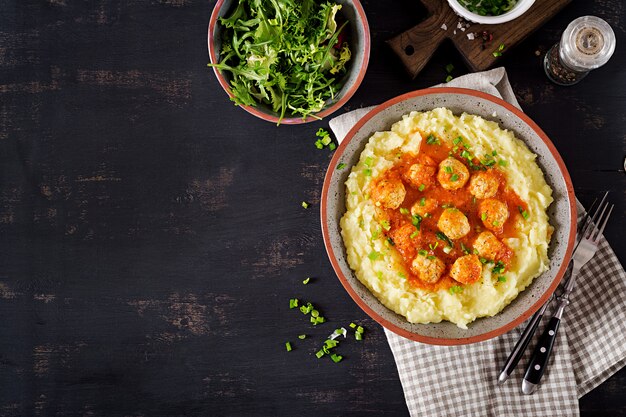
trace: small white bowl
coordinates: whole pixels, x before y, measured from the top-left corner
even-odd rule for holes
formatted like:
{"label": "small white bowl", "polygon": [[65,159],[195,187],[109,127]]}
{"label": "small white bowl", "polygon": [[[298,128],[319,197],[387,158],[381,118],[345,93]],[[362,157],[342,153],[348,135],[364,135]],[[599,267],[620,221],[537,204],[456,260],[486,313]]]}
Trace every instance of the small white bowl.
{"label": "small white bowl", "polygon": [[448,0],[450,7],[459,15],[469,21],[481,24],[499,24],[511,21],[517,18],[523,14],[534,4],[535,0],[518,0],[517,4],[508,12],[497,16],[482,16],[468,10],[457,1],[459,0]]}

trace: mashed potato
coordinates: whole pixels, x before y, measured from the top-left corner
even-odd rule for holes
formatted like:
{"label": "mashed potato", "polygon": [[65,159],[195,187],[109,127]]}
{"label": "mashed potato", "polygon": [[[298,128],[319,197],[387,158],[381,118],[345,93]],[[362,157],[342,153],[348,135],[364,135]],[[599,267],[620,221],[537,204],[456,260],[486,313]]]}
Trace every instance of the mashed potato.
{"label": "mashed potato", "polygon": [[[404,316],[412,323],[427,323],[447,320],[462,328],[477,318],[496,315],[549,266],[547,252],[552,231],[546,211],[552,200],[552,192],[535,160],[536,156],[509,131],[500,129],[498,124],[473,115],[465,114],[457,117],[444,107],[425,112],[412,112],[393,125],[390,131],[374,133],[346,181],[346,212],[341,220],[342,236],[347,249],[348,261],[360,281],[388,308]],[[420,206],[427,207],[432,204],[430,190],[434,191],[439,183],[442,189],[436,189],[441,199],[468,195],[467,199],[457,204],[465,214],[454,214],[455,208],[439,200],[439,212],[417,214]],[[383,179],[407,156],[422,157],[429,148],[433,159],[426,157],[405,170],[403,186]],[[470,280],[458,278],[457,264],[470,264],[476,269],[476,257],[482,261],[482,272]],[[509,200],[508,218],[490,207],[504,194],[521,202],[514,208]],[[481,254],[497,253],[500,244],[511,253],[505,268],[495,259],[483,258]],[[494,196],[491,188],[495,182],[484,174],[497,173],[502,179],[499,193]],[[463,172],[452,171],[450,158],[463,161]],[[447,239],[436,227],[444,228],[459,240]],[[443,209],[452,212],[436,226]],[[462,258],[455,266],[454,279],[450,274],[455,259]],[[411,197],[415,201],[414,208],[404,207]],[[449,150],[438,161],[432,156]],[[440,259],[446,260],[443,275]],[[466,221],[472,226],[468,235]],[[441,275],[437,285],[431,283]],[[482,165],[473,166],[472,159]],[[464,159],[459,155],[472,155]]]}

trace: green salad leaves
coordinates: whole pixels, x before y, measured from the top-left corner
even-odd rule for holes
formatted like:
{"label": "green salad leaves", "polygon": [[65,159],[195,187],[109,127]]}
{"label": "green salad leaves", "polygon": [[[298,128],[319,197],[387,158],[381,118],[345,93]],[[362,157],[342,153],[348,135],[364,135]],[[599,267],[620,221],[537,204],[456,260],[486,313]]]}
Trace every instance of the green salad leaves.
{"label": "green salad leaves", "polygon": [[346,71],[345,66],[352,56],[348,43],[343,41],[343,32],[348,22],[340,23],[337,14],[342,6],[331,2],[318,3],[314,0],[239,0],[238,5],[229,17],[220,19],[223,30],[219,64],[208,64],[222,71],[227,71],[231,74],[230,83],[234,102],[238,105],[256,106],[261,103],[268,106],[283,119],[286,114],[308,117],[322,110],[328,100],[332,100],[342,86],[342,77]]}

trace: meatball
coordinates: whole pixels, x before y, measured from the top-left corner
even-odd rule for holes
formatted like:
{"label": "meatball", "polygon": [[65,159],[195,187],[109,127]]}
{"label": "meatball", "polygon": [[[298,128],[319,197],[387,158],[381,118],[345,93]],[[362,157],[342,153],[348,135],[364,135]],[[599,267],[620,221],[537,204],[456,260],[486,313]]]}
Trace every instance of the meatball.
{"label": "meatball", "polygon": [[401,226],[397,228],[392,228],[389,234],[394,243],[396,249],[404,256],[412,256],[415,252],[415,248],[416,244],[414,240],[420,235],[415,233],[417,230],[411,223],[406,223]]}
{"label": "meatball", "polygon": [[436,168],[437,167],[422,163],[416,163],[412,164],[404,174],[404,178],[412,185],[417,188],[423,185],[425,186],[429,186],[433,184]]}
{"label": "meatball", "polygon": [[487,199],[481,201],[479,204],[479,208],[478,212],[485,227],[490,230],[497,232],[501,232],[505,223],[509,216],[509,212],[506,203],[496,199]]}
{"label": "meatball", "polygon": [[498,256],[502,249],[502,244],[494,234],[488,231],[484,231],[477,236],[474,242],[473,247],[478,253],[481,256],[488,259],[494,260],[498,258]]}
{"label": "meatball", "polygon": [[470,175],[466,166],[456,159],[452,157],[448,157],[439,164],[439,170],[437,176],[438,181],[444,189],[450,190],[454,190],[462,188],[468,180]]}
{"label": "meatball", "polygon": [[441,260],[434,256],[426,256],[418,254],[413,261],[411,267],[411,271],[421,280],[428,283],[436,283],[441,277],[445,270],[445,264]]}
{"label": "meatball", "polygon": [[432,214],[438,206],[438,202],[436,199],[424,197],[416,202],[411,208],[411,214],[415,215],[419,215],[423,217],[430,213]]}
{"label": "meatball", "polygon": [[464,284],[471,284],[479,280],[482,274],[482,264],[478,256],[473,254],[469,254],[458,258],[451,267],[450,276],[457,281]]}
{"label": "meatball", "polygon": [[460,210],[453,208],[447,208],[441,215],[438,221],[437,225],[440,231],[442,232],[451,239],[458,239],[468,234],[471,230],[469,222],[467,218]]}
{"label": "meatball", "polygon": [[471,180],[470,178],[469,189],[470,193],[477,198],[482,199],[490,198],[496,195],[499,185],[499,181],[497,177],[493,174],[488,172],[481,172],[472,176]]}
{"label": "meatball", "polygon": [[371,192],[371,196],[376,202],[385,207],[393,209],[397,209],[402,203],[406,195],[406,190],[402,182],[398,179],[382,179],[376,183]]}

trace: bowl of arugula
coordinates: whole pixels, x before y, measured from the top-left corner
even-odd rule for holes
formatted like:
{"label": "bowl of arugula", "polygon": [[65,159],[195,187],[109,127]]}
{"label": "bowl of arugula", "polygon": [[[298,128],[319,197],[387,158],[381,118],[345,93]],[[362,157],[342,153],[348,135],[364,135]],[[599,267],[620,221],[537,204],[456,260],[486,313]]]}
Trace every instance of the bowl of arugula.
{"label": "bowl of arugula", "polygon": [[211,16],[208,32],[209,67],[213,68],[218,81],[234,103],[253,115],[277,124],[298,124],[319,120],[337,110],[353,96],[365,74],[370,54],[370,33],[364,10],[358,0],[328,0],[321,2],[313,0],[218,0]]}

